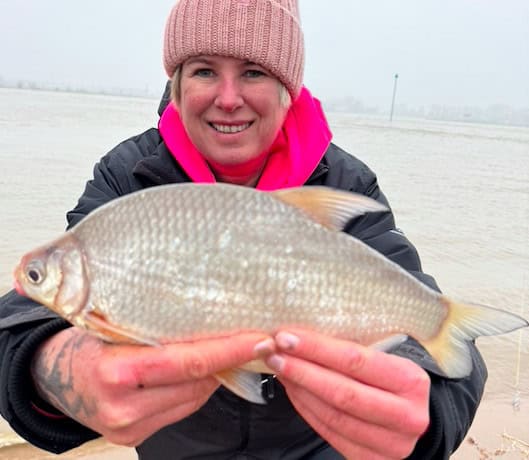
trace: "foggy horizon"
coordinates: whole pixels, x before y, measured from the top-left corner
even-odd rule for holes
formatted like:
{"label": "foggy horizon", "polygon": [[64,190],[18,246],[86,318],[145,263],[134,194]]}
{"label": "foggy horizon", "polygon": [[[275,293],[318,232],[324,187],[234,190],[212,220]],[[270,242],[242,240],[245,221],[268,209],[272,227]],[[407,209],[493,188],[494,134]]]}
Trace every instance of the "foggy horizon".
{"label": "foggy horizon", "polygon": [[[323,100],[355,99],[367,106],[388,108],[391,103],[395,74],[399,74],[396,104],[415,107],[436,105],[486,107],[500,104],[523,110],[529,107],[529,2],[522,0],[506,0],[500,3],[494,0],[448,0],[442,3],[432,0],[374,0],[369,3],[347,0],[316,1],[299,0],[306,47],[305,84],[315,96]],[[79,3],[66,0],[11,2],[0,0],[0,79],[9,82],[24,81],[89,89],[123,89],[141,91],[154,95],[161,94],[167,78],[161,62],[163,30],[166,18],[174,0],[163,0],[152,3],[120,0]]]}

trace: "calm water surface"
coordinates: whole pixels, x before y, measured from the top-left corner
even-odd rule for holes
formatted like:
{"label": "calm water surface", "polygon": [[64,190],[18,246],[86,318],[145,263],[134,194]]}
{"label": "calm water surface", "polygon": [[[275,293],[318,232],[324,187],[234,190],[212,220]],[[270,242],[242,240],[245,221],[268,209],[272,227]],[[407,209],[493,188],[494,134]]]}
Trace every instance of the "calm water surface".
{"label": "calm water surface", "polygon": [[[521,128],[409,120],[388,121],[351,115],[328,114],[335,142],[364,161],[377,173],[381,187],[388,197],[394,209],[398,225],[416,245],[422,258],[424,270],[435,277],[443,290],[453,298],[505,308],[529,316],[529,129]],[[24,252],[60,234],[65,226],[65,212],[73,207],[91,175],[93,164],[116,143],[157,124],[157,100],[0,89],[0,292],[5,292],[11,285],[13,267]],[[490,373],[485,399],[510,408],[513,396],[520,396],[520,414],[529,414],[529,333],[525,331],[498,338],[482,338],[477,342],[488,364]],[[509,430],[520,433],[520,415],[512,416],[513,427],[503,426],[496,431]],[[521,431],[529,442],[529,422]]]}

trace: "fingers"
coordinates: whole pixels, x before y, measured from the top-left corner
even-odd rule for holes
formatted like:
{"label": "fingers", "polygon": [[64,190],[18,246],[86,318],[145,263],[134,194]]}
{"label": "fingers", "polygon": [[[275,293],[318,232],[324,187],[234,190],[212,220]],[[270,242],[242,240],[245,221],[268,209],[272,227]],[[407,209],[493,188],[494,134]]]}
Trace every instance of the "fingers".
{"label": "fingers", "polygon": [[286,380],[316,395],[330,405],[337,409],[362,420],[373,424],[384,425],[390,428],[401,429],[403,421],[402,415],[406,408],[408,402],[397,395],[362,383],[347,376],[313,363],[292,356],[285,359],[285,363],[279,375],[282,381]]}
{"label": "fingers", "polygon": [[102,372],[110,383],[131,388],[146,388],[205,378],[223,370],[234,368],[259,357],[262,349],[273,347],[273,341],[267,336],[257,333],[248,333],[235,336],[203,340],[191,343],[170,344],[157,348],[129,346],[125,351],[120,346],[119,355],[120,360],[116,360],[112,348],[109,348],[106,361],[101,364]]}
{"label": "fingers", "polygon": [[[189,416],[195,412],[207,402],[211,393],[205,393],[197,398],[173,405],[163,406],[158,412],[154,413],[149,417],[143,418],[133,423],[120,423],[111,428],[109,427],[104,431],[100,433],[109,441],[115,444],[133,447],[137,446],[152,435],[161,429],[169,425],[177,422]],[[179,391],[179,389],[175,389],[172,391]]]}
{"label": "fingers", "polygon": [[273,339],[262,334],[242,334],[237,336],[155,347],[107,344],[76,327],[57,334],[42,345],[37,353],[32,366],[32,374],[41,394],[64,413],[118,444],[135,445],[165,425],[176,422],[194,412],[206,402],[218,386],[218,382],[211,376],[216,372],[241,365],[273,350]]}
{"label": "fingers", "polygon": [[309,391],[288,382],[282,381],[293,405],[309,424],[324,438],[332,442],[333,446],[349,458],[360,458],[364,459],[379,458],[404,458],[408,456],[416,441],[416,437],[412,435],[406,435],[383,426],[375,425],[356,418],[352,418],[344,411],[330,411],[326,402],[316,397]]}
{"label": "fingers", "polygon": [[116,400],[115,405],[108,403],[97,412],[97,419],[91,419],[92,427],[111,442],[132,447],[136,446],[160,429],[168,425],[176,422],[192,414],[205,404],[218,386],[214,379],[207,379],[200,381],[166,386],[144,391],[137,391],[121,400]]}
{"label": "fingers", "polygon": [[429,378],[425,372],[417,372],[420,368],[412,362],[403,358],[374,350],[349,341],[337,339],[308,331],[296,330],[291,332],[281,331],[276,336],[276,343],[279,350],[297,357],[335,370],[356,380],[377,388],[400,394],[415,390],[419,386],[423,388],[429,385]]}
{"label": "fingers", "polygon": [[101,426],[110,431],[120,430],[145,420],[164,411],[169,407],[174,407],[191,402],[209,398],[219,385],[215,378],[206,378],[206,379],[150,388],[130,390],[123,389],[103,394],[97,410],[93,417]]}
{"label": "fingers", "polygon": [[219,385],[217,380],[210,375],[224,369],[239,366],[273,349],[273,340],[261,334],[245,334],[240,336],[169,345],[157,348],[130,346],[117,346],[107,345],[100,362],[96,369],[95,375],[99,388],[100,402],[90,421],[91,427],[113,442],[126,445],[135,445],[165,425],[176,422],[192,413],[204,404]]}
{"label": "fingers", "polygon": [[429,397],[430,381],[424,370],[408,360],[383,353],[349,342],[320,335],[312,332],[297,330],[293,332],[279,332],[275,338],[279,353],[274,353],[265,360],[268,366],[274,369],[286,389],[290,399],[302,417],[332,445],[348,458],[389,459],[406,457],[413,449],[419,437],[427,428],[429,421]]}

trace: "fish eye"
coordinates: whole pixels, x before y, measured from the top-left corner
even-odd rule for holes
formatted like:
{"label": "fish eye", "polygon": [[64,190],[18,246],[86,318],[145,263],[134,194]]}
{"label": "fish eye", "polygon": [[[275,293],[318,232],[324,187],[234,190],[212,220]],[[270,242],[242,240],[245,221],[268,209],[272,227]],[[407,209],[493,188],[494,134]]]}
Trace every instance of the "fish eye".
{"label": "fish eye", "polygon": [[40,284],[45,279],[46,273],[44,265],[40,261],[36,260],[29,263],[25,271],[26,275],[28,279],[31,283],[36,285]]}

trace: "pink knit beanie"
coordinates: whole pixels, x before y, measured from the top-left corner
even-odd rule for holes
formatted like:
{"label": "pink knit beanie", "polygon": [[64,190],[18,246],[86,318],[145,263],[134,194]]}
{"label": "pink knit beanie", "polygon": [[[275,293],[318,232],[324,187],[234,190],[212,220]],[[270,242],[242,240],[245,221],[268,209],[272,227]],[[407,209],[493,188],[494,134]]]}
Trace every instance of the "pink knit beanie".
{"label": "pink knit beanie", "polygon": [[179,0],[172,9],[166,24],[164,43],[164,68],[171,79],[177,67],[189,57],[200,55],[223,55],[251,61],[262,66],[277,77],[288,89],[293,99],[297,98],[302,86],[304,63],[304,47],[297,0]]}

